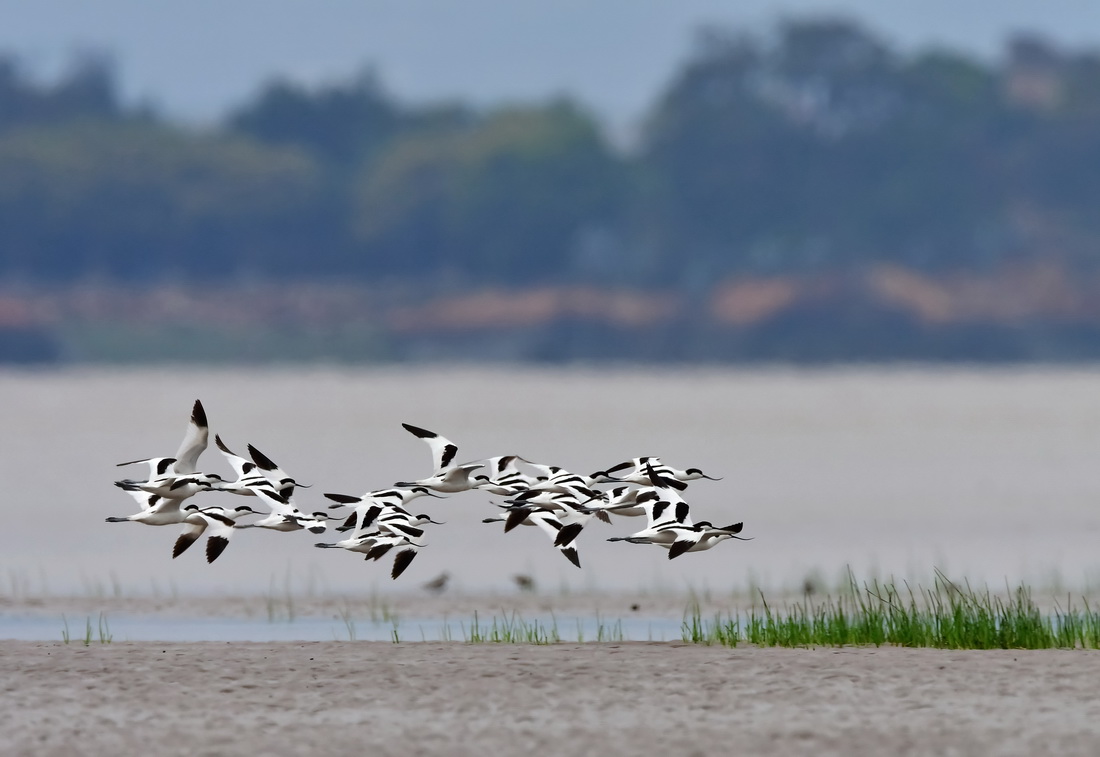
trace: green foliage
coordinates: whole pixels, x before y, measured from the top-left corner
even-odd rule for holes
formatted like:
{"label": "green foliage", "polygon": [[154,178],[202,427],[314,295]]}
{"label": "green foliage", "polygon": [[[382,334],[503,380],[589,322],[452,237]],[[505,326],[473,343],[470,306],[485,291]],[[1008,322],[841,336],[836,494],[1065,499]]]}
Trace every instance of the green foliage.
{"label": "green foliage", "polygon": [[[113,640],[113,635],[110,630],[109,623],[104,613],[100,612],[96,629],[93,628],[90,616],[86,618],[86,623],[84,635],[80,640],[84,647],[90,646],[93,640],[98,639],[100,644],[110,644]],[[63,619],[62,640],[64,644],[71,644],[72,638],[67,618],[64,614]]]}
{"label": "green foliage", "polygon": [[251,270],[287,270],[308,238],[306,225],[320,210],[320,174],[307,155],[292,150],[265,148],[243,139],[196,135],[150,124],[115,126],[83,122],[69,126],[17,131],[0,137],[0,268],[62,279],[92,272],[127,279],[168,271],[194,277]]}
{"label": "green foliage", "polygon": [[41,125],[93,119],[114,120],[137,115],[125,114],[118,101],[112,63],[108,55],[94,53],[83,55],[75,59],[68,72],[56,83],[43,85],[35,82],[23,71],[17,59],[10,55],[0,55],[0,132],[26,125]]}
{"label": "green foliage", "polygon": [[400,126],[401,114],[398,107],[386,94],[372,72],[365,71],[349,82],[323,86],[313,91],[283,79],[267,85],[251,103],[238,110],[229,119],[230,128],[268,143],[306,148],[338,167],[356,164],[372,154],[394,135]]}
{"label": "green foliage", "polygon": [[499,621],[495,615],[490,625],[480,622],[476,611],[468,628],[463,622],[460,626],[466,643],[519,643],[543,645],[560,642],[561,638],[555,620],[549,627],[537,621],[531,623],[527,622],[515,612],[509,614],[505,612]]}
{"label": "green foliage", "polygon": [[980,269],[1056,250],[1062,261],[1078,269],[1100,265],[1100,173],[1100,54],[1060,50],[1036,38],[1018,37],[996,65],[940,49],[905,55],[868,30],[847,20],[785,20],[768,37],[708,28],[651,109],[638,142],[629,152],[611,149],[597,121],[567,99],[480,112],[456,102],[410,107],[389,95],[371,71],[316,88],[272,81],[230,116],[222,128],[194,133],[119,104],[109,58],[87,57],[54,84],[25,77],[14,58],[0,56],[0,273],[55,281],[95,275],[116,279],[228,276],[485,279],[500,283],[587,280],[595,273],[633,284],[696,285],[730,273],[842,272],[879,262],[930,271]]}
{"label": "green foliage", "polygon": [[868,32],[849,22],[822,21],[786,23],[773,46],[748,36],[727,37],[711,32],[656,108],[647,131],[642,160],[651,177],[644,201],[656,223],[647,231],[664,253],[659,259],[672,263],[671,250],[689,248],[699,263],[714,271],[792,271],[850,267],[871,260],[889,260],[922,268],[988,263],[991,256],[1009,255],[1009,186],[1002,181],[999,138],[1008,114],[995,73],[967,59],[945,53],[926,53],[908,61],[899,58]]}
{"label": "green foliage", "polygon": [[492,113],[475,125],[455,132],[419,133],[399,141],[365,171],[357,185],[354,222],[358,238],[367,247],[383,251],[404,250],[409,254],[378,258],[379,267],[394,264],[396,273],[410,273],[417,268],[451,269],[494,279],[518,280],[526,276],[551,277],[572,264],[569,256],[584,229],[609,224],[616,215],[623,182],[622,167],[603,141],[595,123],[568,102],[558,102],[542,108],[512,108]]}
{"label": "green foliage", "polygon": [[876,580],[858,587],[853,577],[846,593],[820,601],[804,600],[773,609],[761,593],[761,604],[743,615],[702,619],[697,604],[685,613],[682,634],[684,640],[696,643],[735,646],[740,643],[782,647],[884,645],[954,649],[987,649],[1100,648],[1100,615],[1085,603],[1082,610],[1069,605],[1044,613],[1033,601],[1029,590],[1021,585],[1002,597],[956,584],[937,572],[933,588],[913,590],[908,584],[881,583]]}

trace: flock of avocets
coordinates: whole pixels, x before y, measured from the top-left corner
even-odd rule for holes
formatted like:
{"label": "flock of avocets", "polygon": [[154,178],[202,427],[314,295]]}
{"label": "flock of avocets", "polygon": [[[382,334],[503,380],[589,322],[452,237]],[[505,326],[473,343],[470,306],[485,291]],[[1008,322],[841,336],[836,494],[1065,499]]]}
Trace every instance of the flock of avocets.
{"label": "flock of avocets", "polygon": [[[436,470],[431,476],[354,496],[326,492],[328,510],[305,513],[294,502],[295,489],[302,486],[250,443],[248,459],[233,453],[217,434],[214,441],[236,474],[236,480],[198,471],[198,459],[208,444],[209,428],[203,404],[196,399],[184,440],[175,456],[130,461],[119,466],[146,464],[150,470],[146,480],[123,479],[114,483],[138,501],[142,510],[126,517],[107,517],[107,522],[136,522],[151,525],[183,525],[173,548],[173,559],[206,534],[206,560],[211,563],[224,551],[235,531],[246,528],[323,533],[331,520],[343,522],[335,530],[351,534],[343,540],[315,545],[365,554],[366,560],[377,560],[396,549],[391,575],[395,580],[426,545],[423,526],[438,523],[425,514],[413,514],[404,507],[419,497],[479,489],[504,498],[501,512],[482,522],[503,523],[505,533],[520,525],[539,527],[570,562],[581,567],[575,540],[592,517],[611,524],[610,516],[647,517],[647,527],[631,535],[607,539],[665,547],[671,560],[684,553],[707,550],[728,539],[741,539],[742,522],[719,528],[704,520],[693,524],[687,503],[680,494],[692,479],[714,479],[697,468],[675,469],[655,457],[638,457],[584,477],[558,467],[534,463],[514,454],[465,463],[455,463],[458,447],[440,435],[406,423],[402,427],[429,445]],[[188,499],[209,490],[255,497],[267,506],[266,512],[250,505],[202,507]],[[355,508],[350,514],[332,514],[331,509]],[[242,522],[248,516],[261,516],[252,522]]]}

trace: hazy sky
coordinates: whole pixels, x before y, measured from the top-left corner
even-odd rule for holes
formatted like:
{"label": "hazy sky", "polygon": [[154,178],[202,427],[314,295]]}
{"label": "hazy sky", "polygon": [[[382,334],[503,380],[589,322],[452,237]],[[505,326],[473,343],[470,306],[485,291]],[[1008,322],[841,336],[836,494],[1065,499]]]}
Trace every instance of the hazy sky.
{"label": "hazy sky", "polygon": [[278,74],[309,83],[344,78],[367,63],[374,66],[393,93],[409,102],[454,97],[478,104],[539,100],[564,91],[576,96],[617,127],[627,126],[647,108],[689,49],[693,30],[709,22],[765,30],[780,16],[841,12],[858,19],[891,42],[907,49],[937,43],[991,57],[997,55],[1007,34],[1020,29],[1036,30],[1063,44],[1100,47],[1100,0],[1079,0],[627,0],[189,0],[180,3],[145,0],[0,0],[0,51],[16,52],[40,75],[53,76],[76,51],[95,47],[115,53],[125,97],[149,101],[170,115],[200,122],[214,119],[255,92],[262,81]]}

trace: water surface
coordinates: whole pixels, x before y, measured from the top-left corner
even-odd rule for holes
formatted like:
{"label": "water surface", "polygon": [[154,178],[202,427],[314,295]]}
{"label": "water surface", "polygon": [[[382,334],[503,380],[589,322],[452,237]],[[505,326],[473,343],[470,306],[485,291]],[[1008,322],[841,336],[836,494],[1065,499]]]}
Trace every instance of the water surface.
{"label": "water surface", "polygon": [[[492,369],[428,367],[380,370],[338,369],[230,370],[139,369],[2,372],[4,523],[0,542],[0,594],[266,592],[276,585],[339,591],[419,591],[420,584],[447,570],[461,589],[507,589],[518,572],[553,590],[692,587],[721,591],[750,582],[793,585],[815,570],[831,582],[849,566],[858,574],[928,577],[933,564],[976,581],[1099,582],[1100,483],[1100,370],[993,370],[921,369],[763,370]],[[583,571],[566,562],[538,529],[521,528],[507,535],[480,520],[496,511],[490,494],[468,493],[413,503],[447,525],[431,528],[426,548],[397,583],[389,579],[389,561],[369,564],[349,553],[313,548],[331,535],[241,531],[215,565],[206,564],[199,548],[171,559],[177,528],[104,523],[104,517],[132,513],[134,502],[111,482],[142,471],[116,468],[118,461],[174,453],[195,397],[203,399],[213,429],[238,451],[252,442],[301,481],[314,485],[298,495],[303,510],[326,505],[322,492],[358,493],[429,474],[429,448],[400,427],[404,421],[440,432],[458,444],[463,461],[509,453],[587,473],[639,455],[657,455],[679,467],[698,466],[724,480],[694,482],[686,494],[696,519],[745,522],[744,535],[755,538],[669,561],[665,550],[604,541],[643,527],[638,519],[591,525],[579,539]],[[230,470],[212,444],[200,462],[227,477]],[[221,493],[203,496],[205,502],[235,505],[240,499]]]}

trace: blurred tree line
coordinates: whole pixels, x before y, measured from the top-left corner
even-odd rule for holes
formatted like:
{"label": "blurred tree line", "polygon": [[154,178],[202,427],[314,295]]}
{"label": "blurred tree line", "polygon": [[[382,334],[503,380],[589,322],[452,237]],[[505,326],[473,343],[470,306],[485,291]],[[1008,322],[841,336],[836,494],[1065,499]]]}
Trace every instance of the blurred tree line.
{"label": "blurred tree line", "polygon": [[904,56],[856,23],[819,19],[786,21],[764,36],[711,28],[699,33],[693,53],[655,102],[634,145],[613,146],[592,114],[568,99],[482,111],[455,102],[411,107],[390,94],[370,71],[329,86],[309,88],[285,81],[270,82],[213,129],[188,128],[120,102],[110,59],[87,56],[55,83],[34,81],[13,57],[0,58],[0,274],[36,281],[66,281],[89,276],[136,281],[254,276],[360,279],[438,278],[506,283],[579,280],[693,286],[735,273],[796,274],[889,262],[929,272],[988,268],[1009,260],[1043,255],[1074,267],[1095,266],[1100,243],[1100,53],[1066,51],[1029,36],[1011,41],[1004,62],[991,65],[945,49]]}

